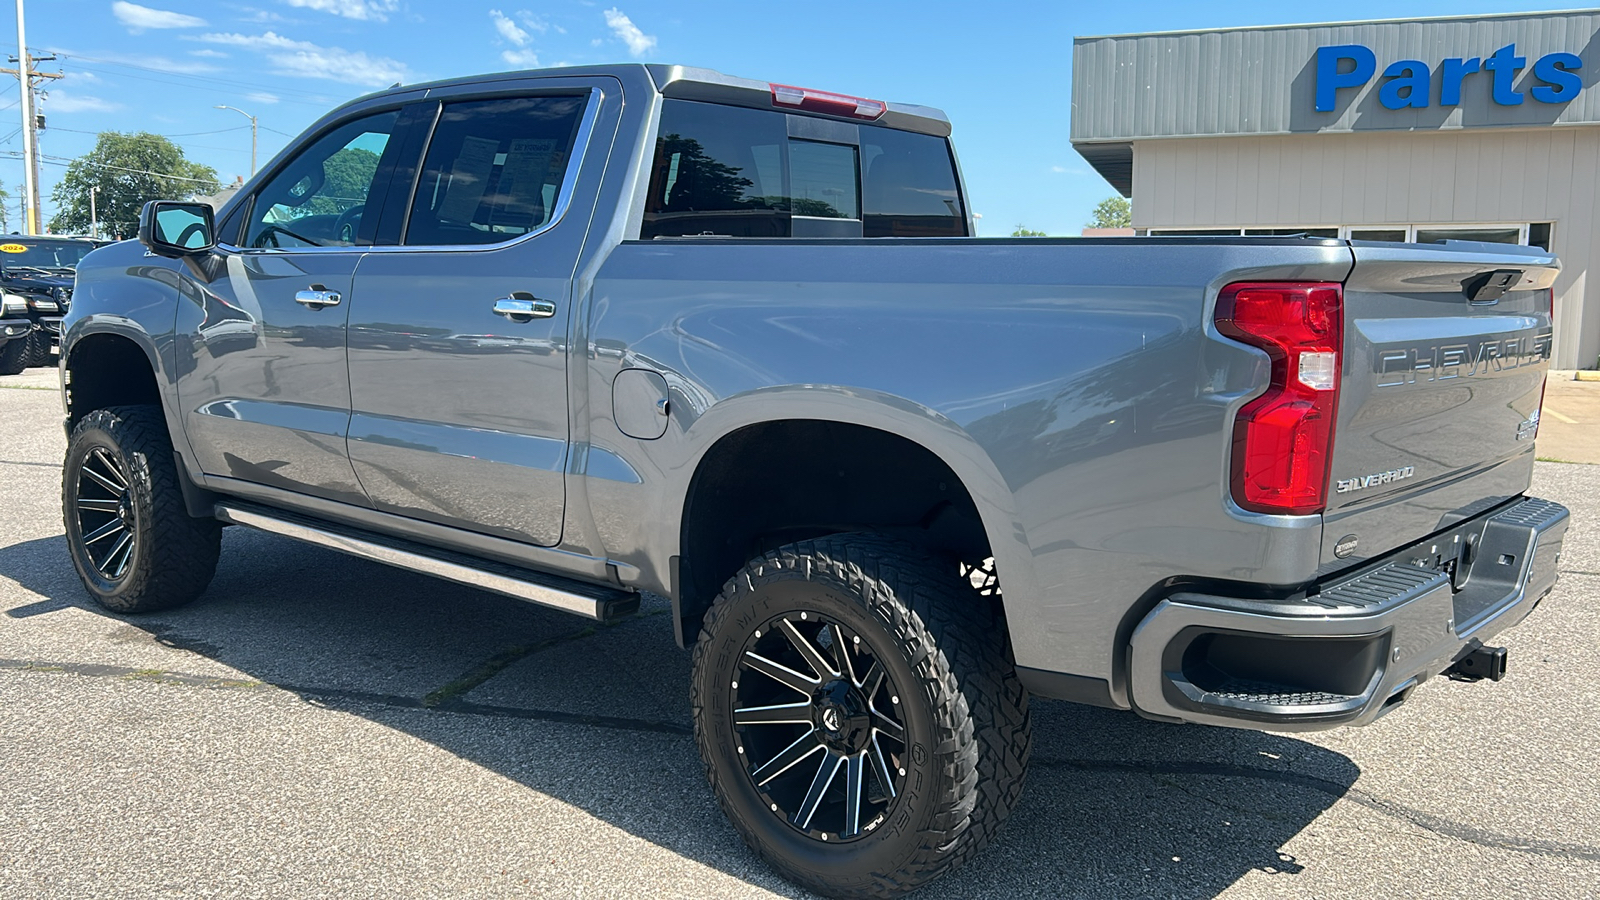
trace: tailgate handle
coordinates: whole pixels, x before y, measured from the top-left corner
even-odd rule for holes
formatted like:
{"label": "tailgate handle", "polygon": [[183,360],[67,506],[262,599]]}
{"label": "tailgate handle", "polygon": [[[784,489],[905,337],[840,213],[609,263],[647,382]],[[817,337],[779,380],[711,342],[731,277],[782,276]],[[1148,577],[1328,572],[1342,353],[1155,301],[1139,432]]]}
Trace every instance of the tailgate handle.
{"label": "tailgate handle", "polygon": [[1463,283],[1463,292],[1472,305],[1488,305],[1496,303],[1503,295],[1521,282],[1524,272],[1516,269],[1499,269],[1472,277]]}

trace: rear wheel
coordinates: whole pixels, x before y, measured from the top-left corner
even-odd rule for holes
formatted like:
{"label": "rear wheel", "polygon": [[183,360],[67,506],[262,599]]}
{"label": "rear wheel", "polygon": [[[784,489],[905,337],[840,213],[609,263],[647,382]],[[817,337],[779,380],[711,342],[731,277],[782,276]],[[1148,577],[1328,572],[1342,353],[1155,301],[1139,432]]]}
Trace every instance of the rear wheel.
{"label": "rear wheel", "polygon": [[73,429],[66,456],[63,475],[63,515],[68,546],[81,582],[99,604],[114,612],[135,613],[171,608],[191,601],[204,591],[214,573],[220,550],[220,522],[190,517],[183,500],[175,458],[159,406],[131,406],[100,409],[87,414]]}
{"label": "rear wheel", "polygon": [[911,891],[964,863],[990,841],[1019,797],[1030,748],[1027,700],[1008,658],[1004,620],[957,573],[954,567],[910,545],[861,534],[794,543],[752,561],[728,583],[710,611],[696,649],[692,697],[697,742],[720,805],[748,844],[786,877],[812,890],[835,897],[887,897]]}

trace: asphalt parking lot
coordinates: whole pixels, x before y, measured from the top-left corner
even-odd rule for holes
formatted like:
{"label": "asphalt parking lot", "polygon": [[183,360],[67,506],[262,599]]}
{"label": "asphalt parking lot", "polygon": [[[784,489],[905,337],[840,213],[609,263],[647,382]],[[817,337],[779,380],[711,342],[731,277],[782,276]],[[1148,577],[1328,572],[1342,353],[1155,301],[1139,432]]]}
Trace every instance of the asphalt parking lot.
{"label": "asphalt parking lot", "polygon": [[[192,607],[147,617],[112,616],[91,605],[75,579],[61,537],[58,470],[64,447],[53,371],[0,380],[0,897],[803,897],[747,851],[716,809],[688,733],[688,657],[675,647],[661,600],[622,624],[597,629],[569,616],[233,527],[224,534],[224,559],[209,593]],[[1053,702],[1035,703],[1035,759],[1024,801],[994,848],[918,897],[1580,897],[1600,895],[1600,616],[1600,466],[1539,462],[1534,491],[1573,508],[1559,588],[1521,628],[1507,635],[1511,675],[1501,684],[1428,683],[1404,706],[1369,728],[1291,736],[1151,723],[1129,715]]]}

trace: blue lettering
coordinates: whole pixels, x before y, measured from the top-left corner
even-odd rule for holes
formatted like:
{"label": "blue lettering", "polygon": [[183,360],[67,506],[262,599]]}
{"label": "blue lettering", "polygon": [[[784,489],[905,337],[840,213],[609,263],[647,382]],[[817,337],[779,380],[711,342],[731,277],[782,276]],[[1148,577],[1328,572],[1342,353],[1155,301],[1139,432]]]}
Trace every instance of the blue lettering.
{"label": "blue lettering", "polygon": [[[1367,83],[1376,71],[1376,56],[1372,50],[1362,45],[1342,45],[1318,48],[1316,63],[1315,105],[1317,111],[1333,111],[1336,105],[1337,90],[1341,88],[1358,87]],[[1339,72],[1340,63],[1348,59],[1353,66],[1346,72]]]}
{"label": "blue lettering", "polygon": [[1582,88],[1582,81],[1574,71],[1582,67],[1582,59],[1573,53],[1557,52],[1541,57],[1534,65],[1534,75],[1544,83],[1532,88],[1530,92],[1535,100],[1544,103],[1564,103],[1573,99]]}
{"label": "blue lettering", "polygon": [[1475,57],[1465,60],[1458,58],[1447,58],[1442,61],[1440,69],[1441,80],[1440,99],[1441,106],[1456,106],[1460,104],[1462,84],[1466,76],[1480,72],[1480,58]]}
{"label": "blue lettering", "polygon": [[1425,63],[1415,60],[1402,60],[1387,67],[1383,73],[1386,80],[1380,88],[1380,102],[1386,109],[1400,109],[1406,107],[1424,108],[1428,106],[1431,77],[1431,72]]}
{"label": "blue lettering", "polygon": [[[1480,72],[1490,77],[1493,103],[1503,106],[1519,106],[1525,102],[1524,94],[1515,89],[1517,73],[1529,67],[1527,57],[1517,55],[1515,43],[1504,46],[1487,58],[1444,57],[1438,65],[1440,106],[1449,107],[1461,105],[1465,79]],[[1354,44],[1318,47],[1315,62],[1315,109],[1322,113],[1336,110],[1339,89],[1362,87],[1371,81],[1377,69],[1377,57],[1369,47]],[[1575,99],[1585,86],[1579,72],[1585,64],[1581,57],[1571,52],[1550,52],[1533,63],[1530,93],[1538,103],[1565,104]],[[1430,105],[1433,70],[1421,60],[1400,60],[1384,68],[1377,98],[1386,109],[1426,108]]]}
{"label": "blue lettering", "polygon": [[1483,60],[1483,69],[1494,72],[1493,83],[1493,99],[1496,104],[1509,106],[1520,105],[1524,102],[1524,97],[1513,89],[1514,79],[1517,71],[1526,67],[1526,57],[1515,56],[1515,44],[1510,44],[1499,49],[1490,58]]}

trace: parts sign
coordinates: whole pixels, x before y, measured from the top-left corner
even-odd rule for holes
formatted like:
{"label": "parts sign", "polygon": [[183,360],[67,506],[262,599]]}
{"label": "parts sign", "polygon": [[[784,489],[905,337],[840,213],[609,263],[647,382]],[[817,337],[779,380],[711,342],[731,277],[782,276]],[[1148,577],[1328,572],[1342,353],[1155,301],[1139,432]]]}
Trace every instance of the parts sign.
{"label": "parts sign", "polygon": [[[1522,105],[1526,96],[1515,88],[1516,74],[1528,65],[1527,57],[1516,55],[1516,44],[1508,44],[1486,58],[1443,58],[1438,67],[1438,102],[1440,106],[1460,106],[1463,82],[1475,74],[1490,79],[1493,103],[1503,106]],[[1316,53],[1315,109],[1326,113],[1336,108],[1339,89],[1362,87],[1372,80],[1377,68],[1376,54],[1364,45],[1321,46]],[[1399,60],[1384,68],[1378,101],[1387,109],[1428,108],[1433,97],[1433,70],[1421,60]],[[1574,100],[1584,85],[1577,71],[1583,67],[1583,60],[1572,52],[1554,52],[1538,58],[1532,66],[1533,86],[1527,92],[1537,103],[1560,104]]]}

